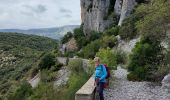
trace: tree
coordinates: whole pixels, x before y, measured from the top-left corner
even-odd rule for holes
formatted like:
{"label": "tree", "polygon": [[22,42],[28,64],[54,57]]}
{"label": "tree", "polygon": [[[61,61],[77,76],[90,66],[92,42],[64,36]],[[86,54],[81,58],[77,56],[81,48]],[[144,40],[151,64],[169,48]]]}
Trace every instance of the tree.
{"label": "tree", "polygon": [[55,56],[50,53],[46,54],[42,57],[42,58],[39,64],[39,67],[42,71],[42,69],[50,69],[52,65],[55,65]]}

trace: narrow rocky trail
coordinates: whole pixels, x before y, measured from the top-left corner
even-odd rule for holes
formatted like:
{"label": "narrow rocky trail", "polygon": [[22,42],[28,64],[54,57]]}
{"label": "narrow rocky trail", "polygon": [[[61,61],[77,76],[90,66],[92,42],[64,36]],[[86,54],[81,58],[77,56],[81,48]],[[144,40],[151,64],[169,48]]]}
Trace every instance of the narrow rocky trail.
{"label": "narrow rocky trail", "polygon": [[104,92],[105,100],[170,100],[170,90],[164,89],[159,85],[154,84],[156,83],[144,82],[132,82],[127,80],[127,74],[128,74],[127,70],[123,69],[119,66],[117,70],[113,72],[112,73],[113,79],[111,79],[110,86],[110,87],[104,90]]}

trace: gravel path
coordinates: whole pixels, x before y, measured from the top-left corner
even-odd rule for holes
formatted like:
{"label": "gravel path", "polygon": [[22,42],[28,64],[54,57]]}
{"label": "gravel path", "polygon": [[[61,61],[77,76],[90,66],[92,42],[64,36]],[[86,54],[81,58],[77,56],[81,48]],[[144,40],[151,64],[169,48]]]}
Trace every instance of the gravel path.
{"label": "gravel path", "polygon": [[170,90],[165,89],[161,88],[161,86],[154,83],[146,82],[132,82],[127,80],[127,74],[128,74],[127,70],[123,69],[119,66],[117,70],[114,72],[113,73],[114,79],[110,82],[110,86],[109,88],[104,90],[104,92],[105,100],[170,100]]}

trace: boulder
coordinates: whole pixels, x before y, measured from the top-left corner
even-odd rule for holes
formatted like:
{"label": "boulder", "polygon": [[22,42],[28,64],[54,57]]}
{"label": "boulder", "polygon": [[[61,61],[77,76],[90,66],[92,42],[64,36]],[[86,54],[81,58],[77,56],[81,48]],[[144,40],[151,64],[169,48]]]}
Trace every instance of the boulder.
{"label": "boulder", "polygon": [[169,89],[170,89],[170,74],[169,74],[167,75],[166,75],[162,81],[162,88]]}

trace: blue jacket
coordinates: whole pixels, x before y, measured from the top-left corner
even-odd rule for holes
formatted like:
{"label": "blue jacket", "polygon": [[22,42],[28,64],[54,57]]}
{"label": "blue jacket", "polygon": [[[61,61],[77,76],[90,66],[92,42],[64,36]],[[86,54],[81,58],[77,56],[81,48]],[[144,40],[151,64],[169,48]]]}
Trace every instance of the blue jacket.
{"label": "blue jacket", "polygon": [[106,67],[105,69],[104,65],[101,64],[95,68],[95,80],[97,78],[101,78],[100,82],[106,82],[106,78],[107,74]]}

